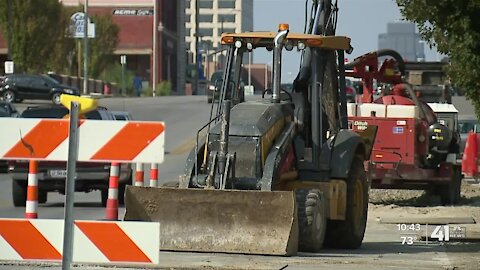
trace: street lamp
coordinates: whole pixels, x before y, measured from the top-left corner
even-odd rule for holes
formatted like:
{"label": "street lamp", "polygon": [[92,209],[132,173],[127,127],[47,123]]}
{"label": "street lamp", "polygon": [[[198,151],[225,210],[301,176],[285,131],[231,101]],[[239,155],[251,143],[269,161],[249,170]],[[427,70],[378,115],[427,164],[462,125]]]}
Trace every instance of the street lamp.
{"label": "street lamp", "polygon": [[199,51],[199,4],[199,0],[195,0],[195,34],[194,32],[195,40],[195,68],[196,68],[195,72],[194,85],[194,90],[195,94],[198,94],[199,78],[199,74],[200,64],[198,59]]}

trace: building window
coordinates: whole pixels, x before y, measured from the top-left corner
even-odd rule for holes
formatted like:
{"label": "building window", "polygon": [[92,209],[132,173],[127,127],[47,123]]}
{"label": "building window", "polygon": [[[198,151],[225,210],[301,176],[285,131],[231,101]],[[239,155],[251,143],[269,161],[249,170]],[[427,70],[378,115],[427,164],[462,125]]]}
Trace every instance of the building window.
{"label": "building window", "polygon": [[198,1],[199,7],[200,8],[207,8],[212,9],[213,7],[213,0],[200,0]]}
{"label": "building window", "polygon": [[189,9],[191,6],[191,0],[185,0],[185,5],[186,9]]}
{"label": "building window", "polygon": [[222,22],[235,22],[235,15],[218,15],[219,17],[219,21]]}
{"label": "building window", "polygon": [[235,33],[235,31],[236,33],[235,28],[223,28],[223,33]]}
{"label": "building window", "polygon": [[200,14],[199,17],[199,22],[212,23],[213,19],[213,15],[204,15]]}
{"label": "building window", "polygon": [[185,18],[185,22],[190,22],[191,20],[191,16],[190,15],[186,15]]}
{"label": "building window", "polygon": [[199,31],[200,36],[213,36],[213,29],[211,28],[200,28]]}
{"label": "building window", "polygon": [[186,32],[186,36],[190,36],[191,34],[191,29],[190,28],[186,28],[185,30]]}
{"label": "building window", "polygon": [[235,8],[235,0],[219,0],[218,4],[218,8]]}

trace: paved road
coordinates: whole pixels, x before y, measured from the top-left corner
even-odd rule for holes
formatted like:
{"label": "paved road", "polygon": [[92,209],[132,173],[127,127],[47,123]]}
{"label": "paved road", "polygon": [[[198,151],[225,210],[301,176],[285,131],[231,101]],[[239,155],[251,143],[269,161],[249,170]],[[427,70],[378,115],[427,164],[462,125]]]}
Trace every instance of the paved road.
{"label": "paved road", "polygon": [[[302,254],[292,257],[229,255],[225,254],[160,252],[161,264],[154,268],[165,269],[333,269],[427,269],[480,269],[480,261],[472,259],[480,253],[480,244],[460,243],[452,243],[447,245],[433,244],[428,245],[418,242],[411,246],[401,244],[400,233],[394,224],[380,224],[374,213],[370,212],[366,235],[362,249],[351,251],[326,250],[318,254]],[[193,145],[192,135],[206,120],[210,108],[205,101],[205,97],[192,96],[188,97],[141,98],[119,99],[103,99],[100,104],[112,110],[128,110],[136,120],[166,121],[166,161],[160,168],[160,180],[165,181],[176,178],[183,169],[184,160],[189,148]],[[89,194],[76,193],[74,219],[88,219],[92,220],[104,218],[104,209],[99,206],[100,192],[93,192]],[[25,209],[13,207],[11,201],[11,182],[8,175],[0,175],[0,218],[22,218]],[[39,207],[39,218],[63,218],[63,195],[49,194],[48,203]],[[0,269],[32,269],[41,267],[37,265],[0,263]],[[76,269],[104,269],[100,267],[79,265]],[[60,269],[59,264],[47,264],[41,268]],[[132,267],[128,269],[145,268],[143,266]],[[120,209],[121,216],[124,210]]]}

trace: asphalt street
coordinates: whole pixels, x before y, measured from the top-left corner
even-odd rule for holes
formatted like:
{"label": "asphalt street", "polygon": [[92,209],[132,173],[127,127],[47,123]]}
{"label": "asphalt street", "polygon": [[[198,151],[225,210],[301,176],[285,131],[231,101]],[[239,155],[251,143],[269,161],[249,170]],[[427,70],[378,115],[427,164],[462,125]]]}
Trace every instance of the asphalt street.
{"label": "asphalt street", "polygon": [[[259,256],[201,253],[173,252],[160,252],[160,264],[155,266],[137,265],[116,265],[115,268],[136,269],[142,268],[171,269],[333,269],[433,269],[480,269],[480,263],[462,264],[465,259],[478,255],[480,251],[480,244],[460,243],[439,244],[434,242],[427,245],[421,241],[416,241],[411,245],[402,243],[401,234],[395,224],[381,224],[374,213],[370,213],[363,247],[358,250],[325,250],[317,254],[302,254],[293,257]],[[166,125],[165,161],[160,167],[160,183],[177,179],[182,172],[186,156],[194,144],[196,131],[207,121],[210,110],[210,106],[203,95],[175,97],[110,98],[101,100],[100,104],[111,110],[129,111],[135,120],[156,121],[164,121]],[[102,220],[105,216],[105,209],[100,206],[100,192],[75,193],[74,218],[84,220]],[[25,209],[21,207],[13,207],[11,195],[11,180],[7,174],[0,174],[0,218],[23,218]],[[62,219],[64,214],[63,204],[64,196],[56,194],[49,194],[48,203],[39,205],[39,218],[52,219]],[[41,263],[37,264],[4,262],[0,262],[0,269],[61,269],[59,263]],[[74,265],[74,269],[109,269],[110,266]],[[469,102],[460,100],[460,107],[464,110]],[[23,103],[18,105],[19,110],[33,104]],[[120,216],[124,214],[124,209],[120,208]],[[148,179],[148,169],[145,174],[145,179]]]}

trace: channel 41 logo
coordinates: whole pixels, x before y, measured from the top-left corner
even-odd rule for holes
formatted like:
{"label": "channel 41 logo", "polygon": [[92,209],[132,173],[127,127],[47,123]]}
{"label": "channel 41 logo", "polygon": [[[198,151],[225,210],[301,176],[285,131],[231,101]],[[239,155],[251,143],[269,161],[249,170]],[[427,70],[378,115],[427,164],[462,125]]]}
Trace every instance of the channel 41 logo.
{"label": "channel 41 logo", "polygon": [[466,236],[466,228],[464,227],[458,226],[440,225],[435,227],[435,228],[430,235],[431,240],[432,239],[436,239],[440,242],[446,242],[450,241],[451,238],[465,238]]}

